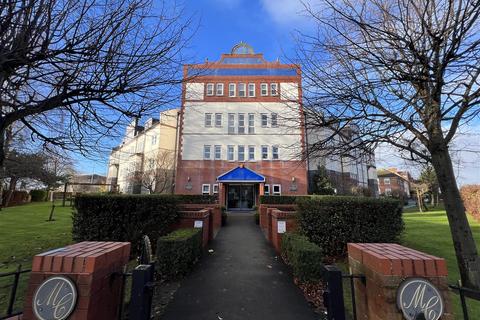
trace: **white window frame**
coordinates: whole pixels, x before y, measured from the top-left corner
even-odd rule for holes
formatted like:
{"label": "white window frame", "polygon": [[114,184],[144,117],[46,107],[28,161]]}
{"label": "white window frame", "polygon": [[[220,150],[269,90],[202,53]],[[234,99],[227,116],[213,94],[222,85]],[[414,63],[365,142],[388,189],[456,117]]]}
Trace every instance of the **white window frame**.
{"label": "white window frame", "polygon": [[[238,161],[242,161],[241,162],[245,161],[245,146],[243,145],[238,145],[237,149],[237,153]],[[242,149],[242,153],[241,151]]]}
{"label": "white window frame", "polygon": [[268,96],[268,84],[266,83],[261,83],[260,88],[261,86],[261,96]]}
{"label": "white window frame", "polygon": [[[268,160],[268,156],[269,154],[268,149],[269,149],[267,145],[262,145],[261,148],[261,159],[264,160]],[[266,150],[266,153],[263,151]],[[266,155],[266,157],[263,156]]]}
{"label": "white window frame", "polygon": [[215,88],[214,83],[207,83],[206,88],[206,95],[209,96],[213,96],[215,92]]}
{"label": "white window frame", "polygon": [[215,113],[215,127],[222,127],[223,118],[223,114],[221,113]]}
{"label": "white window frame", "polygon": [[202,195],[210,195],[210,184],[202,184]]}
{"label": "white window frame", "polygon": [[392,189],[390,188],[385,188],[385,195],[391,195],[392,193]]}
{"label": "white window frame", "polygon": [[152,145],[156,145],[157,141],[157,135],[153,135],[152,138],[151,143]]}
{"label": "white window frame", "polygon": [[230,161],[234,161],[235,159],[235,146],[233,145],[228,145],[227,148],[227,160]]}
{"label": "white window frame", "polygon": [[241,134],[245,134],[245,113],[238,113],[238,127],[237,131],[239,135]]}
{"label": "white window frame", "polygon": [[273,145],[275,146],[272,146],[272,160],[279,160],[279,147],[277,145]]}
{"label": "white window frame", "polygon": [[205,127],[212,127],[212,113],[205,113],[205,118],[204,123]]}
{"label": "white window frame", "polygon": [[[268,126],[268,114],[265,113],[261,113],[261,127],[263,128],[267,128]],[[264,122],[265,119],[265,124]]]}
{"label": "white window frame", "polygon": [[390,178],[383,178],[383,181],[385,185],[391,185],[391,181]]}
{"label": "white window frame", "polygon": [[271,113],[270,117],[271,127],[278,127],[278,114],[276,113]]}
{"label": "white window frame", "polygon": [[[246,88],[247,90],[246,85],[246,83],[239,83],[238,86],[238,97],[246,97],[247,93]],[[243,87],[243,91],[242,89]]]}
{"label": "white window frame", "polygon": [[270,195],[270,186],[269,184],[265,184],[264,187],[264,195]]}
{"label": "white window frame", "polygon": [[223,96],[224,94],[224,84],[222,83],[216,83],[216,95],[219,96]]}
{"label": "white window frame", "polygon": [[[203,159],[206,160],[210,160],[211,158],[211,145],[204,145],[203,154]],[[207,149],[208,151],[208,157],[206,156],[207,154]]]}
{"label": "white window frame", "polygon": [[270,95],[273,96],[278,96],[279,92],[278,87],[278,83],[270,83]]}
{"label": "white window frame", "polygon": [[228,113],[228,134],[235,134],[235,113]]}
{"label": "white window frame", "polygon": [[229,83],[229,97],[236,97],[236,84],[234,83]]}
{"label": "white window frame", "polygon": [[213,194],[218,194],[219,190],[219,185],[217,184],[213,184],[212,186],[212,190]]}
{"label": "white window frame", "polygon": [[[248,160],[251,161],[255,161],[255,146],[253,145],[249,145],[248,148]],[[253,154],[252,152],[253,149]]]}
{"label": "white window frame", "polygon": [[[281,195],[281,185],[279,184],[273,184],[272,187],[272,194],[275,195]],[[276,187],[278,187],[278,191],[275,191]]]}
{"label": "white window frame", "polygon": [[254,134],[255,132],[255,114],[253,113],[248,113],[248,134]]}
{"label": "white window frame", "polygon": [[222,158],[222,146],[220,145],[214,145],[214,159],[217,160],[221,160]]}
{"label": "white window frame", "polygon": [[248,97],[255,97],[255,83],[248,83]]}

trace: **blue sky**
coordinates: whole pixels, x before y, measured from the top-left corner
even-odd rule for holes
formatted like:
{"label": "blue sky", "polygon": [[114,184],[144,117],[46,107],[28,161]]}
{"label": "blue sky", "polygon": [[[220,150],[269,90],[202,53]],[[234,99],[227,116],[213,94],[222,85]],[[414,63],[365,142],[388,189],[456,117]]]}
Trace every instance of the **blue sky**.
{"label": "blue sky", "polygon": [[[192,38],[188,54],[193,62],[202,62],[207,58],[211,61],[217,60],[222,53],[228,53],[234,45],[241,41],[249,43],[257,53],[264,53],[266,59],[272,61],[278,59],[285,61],[285,56],[292,56],[294,49],[294,44],[292,36],[295,30],[310,30],[309,21],[302,12],[303,7],[299,0],[187,0],[184,2],[186,14],[193,15],[198,22],[198,28]],[[462,153],[457,156],[455,167],[460,184],[475,183],[480,182],[480,155],[473,153]],[[108,153],[94,161],[78,157],[78,170],[85,173],[96,173],[105,174],[107,169]],[[387,148],[383,148],[377,152],[377,167],[394,167],[407,168],[408,164],[396,157],[397,153]],[[476,124],[468,130],[474,136],[461,137],[458,145],[473,145],[480,151],[479,137],[480,125]],[[120,142],[120,137],[113,144]]]}

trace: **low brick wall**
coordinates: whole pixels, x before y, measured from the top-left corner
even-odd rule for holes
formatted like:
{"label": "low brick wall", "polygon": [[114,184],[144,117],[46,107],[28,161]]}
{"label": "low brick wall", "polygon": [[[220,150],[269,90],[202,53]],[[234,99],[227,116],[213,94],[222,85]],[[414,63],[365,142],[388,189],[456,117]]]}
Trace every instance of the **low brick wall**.
{"label": "low brick wall", "polygon": [[398,309],[396,303],[396,295],[398,287],[405,278],[412,277],[419,277],[427,279],[438,288],[445,303],[445,312],[441,319],[446,320],[454,319],[449,294],[447,278],[447,267],[444,259],[426,254],[397,244],[387,243],[349,243],[348,247],[349,265],[353,274],[363,274],[366,278],[365,282],[355,278],[356,311],[358,319],[368,320],[379,319],[399,320],[403,319],[403,315]]}
{"label": "low brick wall", "polygon": [[130,242],[92,242],[86,241],[36,255],[33,260],[28,289],[24,307],[23,320],[36,319],[33,312],[32,302],[35,291],[40,284],[47,278],[54,275],[61,275],[66,276],[75,282],[78,293],[78,299],[75,309],[69,319],[87,320],[104,319],[118,319],[119,304],[122,299],[121,293],[123,282],[122,277],[117,275],[123,272],[123,267],[128,263],[130,254]]}
{"label": "low brick wall", "polygon": [[268,239],[269,227],[268,223],[269,225],[268,209],[272,208],[275,209],[279,209],[283,211],[295,211],[296,209],[296,205],[288,204],[260,204],[259,209],[259,224],[267,239]]}
{"label": "low brick wall", "polygon": [[209,241],[210,237],[210,209],[203,209],[195,211],[180,211],[180,216],[179,220],[172,228],[172,230],[176,230],[182,228],[192,228],[199,227],[195,225],[195,221],[201,221],[202,235],[202,241],[203,247],[206,247]]}
{"label": "low brick wall", "polygon": [[197,211],[205,209],[208,209],[210,214],[210,219],[209,223],[210,227],[209,234],[209,239],[212,240],[216,237],[221,227],[221,222],[222,218],[221,215],[222,211],[221,210],[221,206],[217,204],[182,204],[179,206],[182,211]]}
{"label": "low brick wall", "polygon": [[[282,211],[278,209],[269,209],[270,215],[270,236],[272,244],[277,252],[281,253],[281,244],[284,231],[285,232],[292,232],[296,231],[298,227],[297,225],[296,212],[294,211]],[[279,225],[284,223],[286,228],[282,232],[278,229]]]}

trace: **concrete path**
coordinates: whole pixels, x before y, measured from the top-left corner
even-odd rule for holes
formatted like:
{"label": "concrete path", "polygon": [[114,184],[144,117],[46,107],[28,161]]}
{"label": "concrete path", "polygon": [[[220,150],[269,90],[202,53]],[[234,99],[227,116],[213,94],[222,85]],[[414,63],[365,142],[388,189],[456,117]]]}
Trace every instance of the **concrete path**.
{"label": "concrete path", "polygon": [[214,250],[213,254],[207,253],[191,275],[183,281],[181,286],[168,306],[162,319],[169,320],[251,320],[312,320],[321,319],[319,315],[315,314],[304,298],[301,292],[293,283],[291,274],[266,241],[251,214],[233,213],[229,214],[227,226],[223,227],[215,240],[209,247]]}

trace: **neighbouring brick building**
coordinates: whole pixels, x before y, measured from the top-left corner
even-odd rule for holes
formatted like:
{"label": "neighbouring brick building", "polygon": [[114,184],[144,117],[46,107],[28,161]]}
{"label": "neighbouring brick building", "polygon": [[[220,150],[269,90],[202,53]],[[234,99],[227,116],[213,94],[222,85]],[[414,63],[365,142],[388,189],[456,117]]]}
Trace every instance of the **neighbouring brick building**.
{"label": "neighbouring brick building", "polygon": [[[159,140],[176,153],[174,168],[174,192],[180,194],[218,194],[220,203],[230,209],[249,209],[257,205],[260,195],[300,195],[308,193],[309,170],[315,171],[316,160],[306,161],[302,156],[305,152],[307,135],[304,124],[304,113],[302,107],[301,70],[299,65],[267,61],[262,54],[255,53],[249,45],[240,42],[227,54],[222,54],[218,61],[184,66],[184,80],[181,107],[178,113],[178,127],[175,134],[169,133],[166,137],[160,129]],[[142,143],[148,143],[139,138],[149,130],[141,127],[140,131],[129,129],[123,144],[112,151],[110,163],[109,178],[116,179],[122,192],[144,192],[138,188],[134,190],[126,181],[128,174],[122,172],[122,166],[128,172],[139,171],[144,160],[131,160],[135,157],[146,158]],[[347,189],[353,186],[370,187],[377,191],[373,152],[370,158],[351,157],[339,159],[324,159],[333,179],[338,178],[338,185]],[[340,187],[336,191],[343,193]]]}
{"label": "neighbouring brick building", "polygon": [[379,169],[377,173],[378,177],[378,186],[380,195],[407,198],[411,198],[411,184],[413,181],[412,177],[408,171],[401,171],[396,168],[390,168],[386,169]]}

